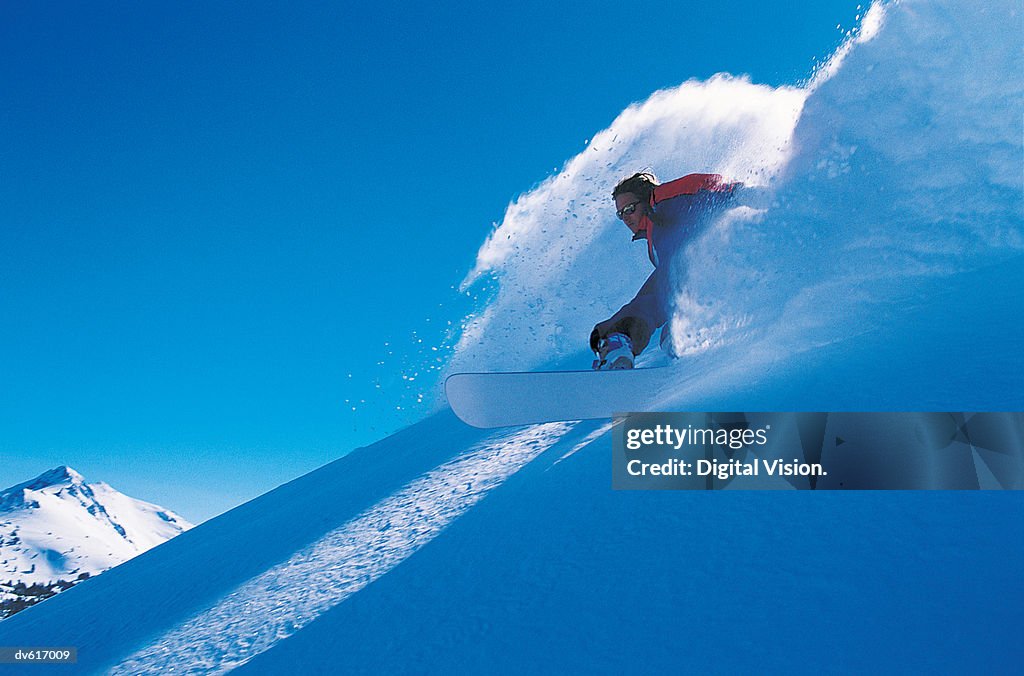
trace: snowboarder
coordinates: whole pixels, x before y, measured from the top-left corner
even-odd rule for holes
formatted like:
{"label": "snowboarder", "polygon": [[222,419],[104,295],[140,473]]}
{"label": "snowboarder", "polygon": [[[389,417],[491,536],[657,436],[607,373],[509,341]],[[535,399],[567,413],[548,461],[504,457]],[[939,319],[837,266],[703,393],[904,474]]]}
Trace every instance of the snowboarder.
{"label": "snowboarder", "polygon": [[[608,319],[597,324],[590,335],[590,347],[597,354],[594,369],[633,369],[634,360],[647,346],[654,331],[665,324],[670,316],[671,286],[669,282],[669,264],[707,216],[730,199],[741,184],[724,182],[719,174],[691,174],[660,185],[652,173],[640,172],[619,182],[612,192],[618,218],[623,221],[633,234],[633,241],[646,239],[648,247],[648,255],[655,268],[633,299]],[[663,329],[661,344],[671,355],[671,341]]]}

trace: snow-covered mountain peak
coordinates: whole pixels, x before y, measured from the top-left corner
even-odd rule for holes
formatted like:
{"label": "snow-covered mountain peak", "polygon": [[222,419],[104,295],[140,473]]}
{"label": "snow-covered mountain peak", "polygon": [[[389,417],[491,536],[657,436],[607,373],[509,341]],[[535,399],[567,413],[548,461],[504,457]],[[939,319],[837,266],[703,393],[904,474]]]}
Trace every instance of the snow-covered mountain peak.
{"label": "snow-covered mountain peak", "polygon": [[84,478],[75,470],[65,465],[61,465],[42,474],[31,481],[26,487],[35,490],[57,485],[62,484],[84,484]]}
{"label": "snow-covered mountain peak", "polygon": [[86,487],[83,476],[66,464],[47,471],[29,481],[12,486],[0,492],[0,512],[26,505],[31,499],[31,495],[42,490],[52,494],[58,493],[65,488],[72,489],[81,489]]}
{"label": "snow-covered mountain peak", "polygon": [[104,483],[87,483],[81,474],[68,466],[58,466],[29,481],[18,484],[0,492],[0,580],[16,581],[28,583],[73,579],[85,573],[94,575],[133,557],[187,530],[191,524],[170,510],[126,496]]}

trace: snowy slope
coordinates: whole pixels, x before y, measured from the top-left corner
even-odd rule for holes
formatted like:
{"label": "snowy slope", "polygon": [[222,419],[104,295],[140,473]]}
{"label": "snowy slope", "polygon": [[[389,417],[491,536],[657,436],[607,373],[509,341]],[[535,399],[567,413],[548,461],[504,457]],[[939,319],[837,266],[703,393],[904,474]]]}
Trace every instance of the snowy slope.
{"label": "snowy slope", "polygon": [[27,584],[73,580],[84,574],[95,575],[121,563],[191,528],[191,524],[169,510],[124,495],[103,483],[88,484],[74,469],[63,466],[46,472],[38,477],[0,492],[0,581],[23,582]]}
{"label": "snowy slope", "polygon": [[[256,673],[326,672],[351,673],[591,670],[613,672],[679,668],[738,669],[752,661],[777,668],[945,668],[971,653],[971,668],[1006,670],[1023,605],[1016,572],[1024,565],[1024,508],[1015,494],[907,493],[876,494],[611,492],[607,427],[599,423],[560,424],[485,433],[467,428],[444,412],[242,506],[0,625],[0,645],[35,643],[78,646],[80,670],[90,673],[217,672],[245,663]],[[193,573],[181,585],[180,570]],[[954,617],[955,639],[947,636]]]}
{"label": "snowy slope", "polygon": [[[1024,619],[1024,504],[1017,493],[612,492],[608,422],[565,423],[491,431],[472,430],[443,410],[419,423],[233,510],[0,625],[0,644],[78,646],[80,672],[142,673],[247,671],[251,673],[651,672],[800,670],[1019,673],[1018,629]],[[1008,2],[970,6],[906,1],[874,11],[871,29],[806,90],[783,92],[772,119],[729,162],[760,156],[773,175],[767,201],[720,223],[690,254],[715,263],[690,276],[688,291],[714,300],[691,308],[702,323],[692,331],[689,356],[674,367],[692,376],[664,393],[661,406],[693,410],[1024,410],[1024,335],[1019,289],[1024,287],[1024,205],[1019,174],[1022,98],[1020,5]],[[571,327],[588,321],[567,295],[534,308],[539,289],[578,290],[545,276],[581,270],[587,247],[548,252],[569,258],[567,266],[498,249],[496,236],[477,272],[508,271],[501,293],[464,338],[463,364],[518,355],[486,326],[507,326],[512,334],[539,316],[568,330],[554,337],[556,357],[572,356]],[[686,108],[672,124],[669,94],[628,112],[640,140],[621,154],[625,158],[682,127],[704,133]],[[712,100],[724,87],[729,95],[707,110],[727,109],[737,89],[720,80],[689,85]],[[729,120],[742,130],[760,104],[779,99],[769,90]],[[532,224],[512,218],[509,241],[529,242]],[[792,144],[783,151],[769,147],[780,138]]]}

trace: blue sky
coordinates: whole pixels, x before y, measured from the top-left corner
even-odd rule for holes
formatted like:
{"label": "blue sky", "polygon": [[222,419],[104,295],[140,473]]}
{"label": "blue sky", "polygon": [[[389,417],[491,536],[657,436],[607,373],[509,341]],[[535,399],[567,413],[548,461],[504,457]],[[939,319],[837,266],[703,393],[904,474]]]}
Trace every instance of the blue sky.
{"label": "blue sky", "polygon": [[433,350],[475,303],[453,289],[473,266],[478,248],[510,201],[552,173],[631,103],[689,79],[730,71],[770,85],[799,83],[836,46],[859,12],[856,1],[794,6],[765,3],[675,3],[637,8],[621,3],[459,3],[444,5],[387,3],[259,3],[244,7],[222,3],[5,4],[0,10],[0,229],[0,486],[9,486],[64,462],[131,495],[163,504],[198,522],[420,418],[428,410]]}

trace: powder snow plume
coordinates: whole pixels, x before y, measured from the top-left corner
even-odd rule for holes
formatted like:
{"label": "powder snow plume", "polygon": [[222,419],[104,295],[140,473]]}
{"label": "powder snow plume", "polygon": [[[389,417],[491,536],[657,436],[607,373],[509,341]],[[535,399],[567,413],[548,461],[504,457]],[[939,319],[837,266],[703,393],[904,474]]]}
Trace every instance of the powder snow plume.
{"label": "powder snow plume", "polygon": [[498,290],[488,305],[467,321],[451,370],[530,369],[571,356],[585,369],[585,342],[591,327],[630,299],[650,271],[643,245],[631,244],[611,208],[610,191],[618,180],[638,170],[652,170],[663,181],[692,172],[717,172],[748,185],[735,207],[722,215],[680,256],[672,338],[682,355],[704,355],[728,347],[787,353],[845,339],[882,318],[921,280],[948,276],[1006,259],[1024,252],[1021,159],[1022,74],[1019,3],[1003,2],[965,8],[953,2],[873,3],[858,29],[803,86],[773,88],[728,75],[684,83],[629,107],[560,172],[509,205],[503,221],[482,247],[464,287],[487,275],[497,279]]}

